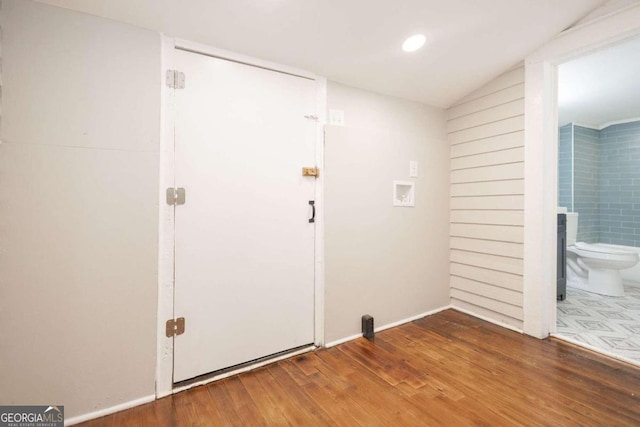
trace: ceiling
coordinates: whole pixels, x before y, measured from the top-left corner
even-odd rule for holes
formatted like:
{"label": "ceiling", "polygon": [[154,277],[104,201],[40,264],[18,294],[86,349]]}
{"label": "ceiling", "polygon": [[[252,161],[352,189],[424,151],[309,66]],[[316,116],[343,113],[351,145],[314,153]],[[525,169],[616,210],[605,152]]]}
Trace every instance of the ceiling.
{"label": "ceiling", "polygon": [[559,82],[558,99],[559,125],[563,125],[572,122],[595,128],[602,128],[614,122],[640,118],[640,37],[630,41],[607,48],[560,65],[558,74]]}
{"label": "ceiling", "polygon": [[[163,32],[168,35],[307,70],[344,84],[445,108],[514,65],[563,30],[606,1],[602,0],[279,0],[39,0],[44,3],[61,6]],[[416,33],[423,33],[427,39],[426,46],[417,52],[406,53],[401,50],[403,39]]]}

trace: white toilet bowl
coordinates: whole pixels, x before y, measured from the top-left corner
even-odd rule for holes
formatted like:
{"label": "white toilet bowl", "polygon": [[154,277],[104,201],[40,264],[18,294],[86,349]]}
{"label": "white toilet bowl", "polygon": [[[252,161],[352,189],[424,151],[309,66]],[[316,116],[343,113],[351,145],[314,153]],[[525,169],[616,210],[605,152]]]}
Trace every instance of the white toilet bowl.
{"label": "white toilet bowl", "polygon": [[577,242],[573,245],[567,246],[567,285],[608,296],[623,296],[624,292],[620,270],[634,267],[640,260],[638,253],[622,249]]}

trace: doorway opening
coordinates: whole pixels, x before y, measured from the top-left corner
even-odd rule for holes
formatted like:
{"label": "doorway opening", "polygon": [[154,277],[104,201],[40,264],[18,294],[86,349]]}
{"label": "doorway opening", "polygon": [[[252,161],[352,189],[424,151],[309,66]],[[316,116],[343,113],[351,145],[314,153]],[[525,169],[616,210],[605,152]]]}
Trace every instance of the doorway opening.
{"label": "doorway opening", "polygon": [[636,94],[640,92],[640,37],[589,54],[558,65],[558,212],[566,215],[567,232],[566,251],[566,298],[557,300],[556,336],[603,353],[640,365],[640,206],[640,98]]}
{"label": "doorway opening", "polygon": [[640,37],[640,5],[636,3],[583,23],[566,31],[528,57],[525,62],[525,217],[524,240],[524,332],[534,337],[545,338],[556,333],[558,214],[558,126],[557,70],[559,65],[588,54]]}

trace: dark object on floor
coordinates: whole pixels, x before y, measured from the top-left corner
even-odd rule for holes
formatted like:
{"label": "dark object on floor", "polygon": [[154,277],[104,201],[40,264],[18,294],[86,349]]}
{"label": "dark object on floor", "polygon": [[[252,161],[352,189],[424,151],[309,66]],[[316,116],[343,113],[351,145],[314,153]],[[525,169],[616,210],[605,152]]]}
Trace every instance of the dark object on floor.
{"label": "dark object on floor", "polygon": [[372,316],[368,315],[363,315],[362,318],[362,332],[364,337],[370,340],[374,338],[374,320]]}

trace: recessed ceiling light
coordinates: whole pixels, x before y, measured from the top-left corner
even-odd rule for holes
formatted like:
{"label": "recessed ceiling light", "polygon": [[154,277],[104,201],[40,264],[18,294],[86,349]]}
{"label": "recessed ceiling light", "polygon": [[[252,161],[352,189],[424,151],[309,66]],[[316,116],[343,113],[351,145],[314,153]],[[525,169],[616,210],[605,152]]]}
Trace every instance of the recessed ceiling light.
{"label": "recessed ceiling light", "polygon": [[424,35],[420,34],[416,34],[408,38],[404,41],[402,45],[402,49],[406,52],[411,52],[420,49],[425,43],[426,39]]}

